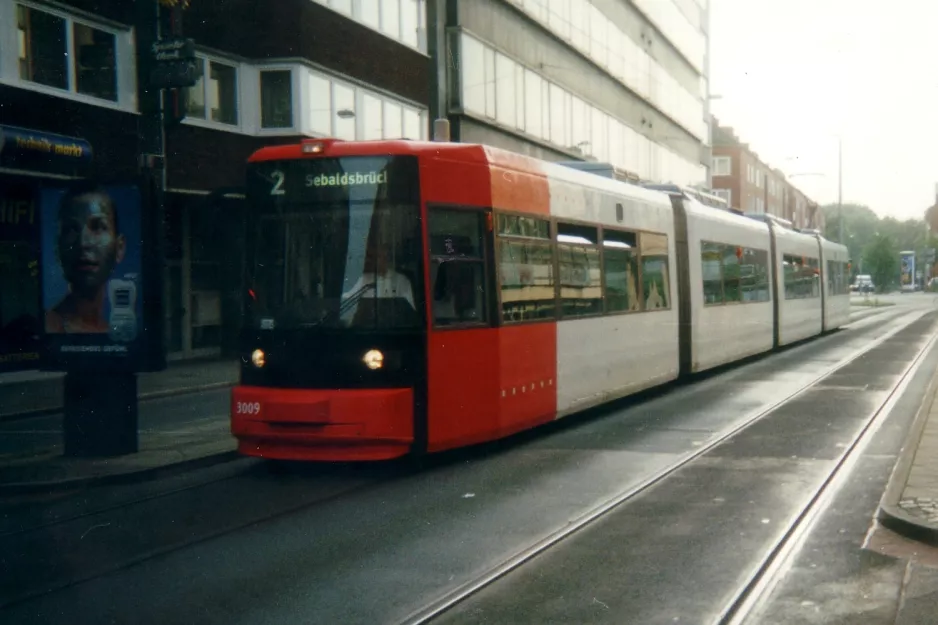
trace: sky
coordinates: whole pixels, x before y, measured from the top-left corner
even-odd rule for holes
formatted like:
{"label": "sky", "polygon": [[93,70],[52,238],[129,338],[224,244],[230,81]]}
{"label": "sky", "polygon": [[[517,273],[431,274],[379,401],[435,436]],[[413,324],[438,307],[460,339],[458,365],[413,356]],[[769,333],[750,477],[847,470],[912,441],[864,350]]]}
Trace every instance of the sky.
{"label": "sky", "polygon": [[713,113],[766,161],[789,175],[791,182],[821,204],[837,202],[838,186],[838,135],[842,140],[843,202],[866,204],[882,217],[919,218],[935,202],[938,179],[938,0],[711,0],[711,88]]}

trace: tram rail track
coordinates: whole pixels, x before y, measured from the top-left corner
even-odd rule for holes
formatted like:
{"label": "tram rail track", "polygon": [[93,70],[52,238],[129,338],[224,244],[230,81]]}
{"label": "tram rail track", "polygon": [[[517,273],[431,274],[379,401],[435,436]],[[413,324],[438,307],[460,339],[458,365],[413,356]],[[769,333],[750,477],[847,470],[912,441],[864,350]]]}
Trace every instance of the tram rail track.
{"label": "tram rail track", "polygon": [[[697,448],[683,455],[674,462],[577,517],[564,526],[512,554],[496,565],[424,605],[401,620],[394,621],[399,625],[419,625],[432,622],[507,575],[623,506],[739,434],[886,342],[929,313],[924,313],[889,330],[825,369],[782,398],[749,414],[717,434]],[[913,360],[900,376],[893,387],[837,461],[831,472],[806,503],[793,515],[765,555],[747,575],[744,582],[721,610],[713,625],[739,625],[765,591],[775,572],[827,500],[836,489],[838,476],[846,475],[872,434],[898,399],[926,355],[938,339],[935,334],[917,353]]]}

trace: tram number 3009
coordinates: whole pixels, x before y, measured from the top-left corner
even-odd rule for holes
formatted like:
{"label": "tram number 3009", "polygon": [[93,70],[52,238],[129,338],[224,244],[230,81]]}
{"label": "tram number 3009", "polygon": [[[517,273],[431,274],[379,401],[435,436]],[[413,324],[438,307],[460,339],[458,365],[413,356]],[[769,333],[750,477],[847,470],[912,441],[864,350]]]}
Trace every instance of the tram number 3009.
{"label": "tram number 3009", "polygon": [[237,414],[243,414],[256,415],[260,414],[261,406],[259,402],[237,402],[235,408]]}

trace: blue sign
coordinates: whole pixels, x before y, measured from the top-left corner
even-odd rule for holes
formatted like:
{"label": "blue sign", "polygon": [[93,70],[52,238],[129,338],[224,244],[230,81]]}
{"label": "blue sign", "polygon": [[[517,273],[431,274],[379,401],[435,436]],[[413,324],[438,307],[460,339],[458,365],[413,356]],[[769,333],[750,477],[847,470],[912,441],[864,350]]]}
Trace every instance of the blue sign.
{"label": "blue sign", "polygon": [[91,144],[83,139],[16,127],[0,125],[0,166],[18,169],[49,172],[74,173],[90,165],[93,156]]}

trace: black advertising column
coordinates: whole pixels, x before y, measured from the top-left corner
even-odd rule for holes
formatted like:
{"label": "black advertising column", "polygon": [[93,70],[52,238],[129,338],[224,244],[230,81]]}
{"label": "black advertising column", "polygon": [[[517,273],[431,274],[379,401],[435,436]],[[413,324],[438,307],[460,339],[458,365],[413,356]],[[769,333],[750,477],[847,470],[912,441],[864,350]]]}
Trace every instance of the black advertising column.
{"label": "black advertising column", "polygon": [[[43,268],[43,290],[47,301],[44,348],[45,368],[65,371],[64,396],[64,451],[67,456],[116,456],[138,452],[138,372],[165,369],[162,308],[164,149],[162,87],[154,79],[160,65],[160,6],[158,0],[135,0],[136,14],[135,25],[139,110],[139,174],[135,180],[87,181],[71,186],[43,205],[44,243],[58,248],[61,268]],[[75,239],[88,219],[104,213],[109,223],[109,236],[94,244],[87,232]],[[63,222],[82,227],[61,228]]]}

